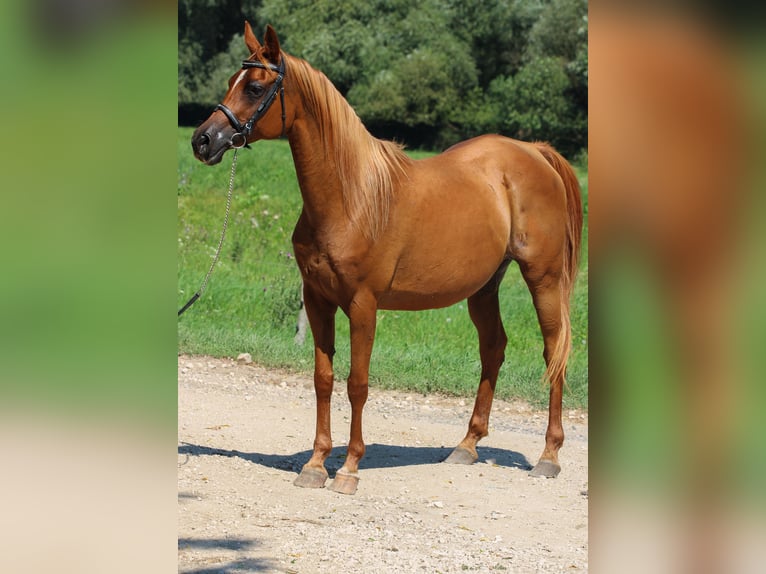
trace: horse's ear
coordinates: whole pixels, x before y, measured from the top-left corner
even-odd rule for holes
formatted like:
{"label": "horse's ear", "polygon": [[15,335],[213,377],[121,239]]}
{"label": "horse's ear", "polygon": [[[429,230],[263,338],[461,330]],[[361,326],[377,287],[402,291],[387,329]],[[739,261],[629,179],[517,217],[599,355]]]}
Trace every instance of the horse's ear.
{"label": "horse's ear", "polygon": [[264,37],[264,47],[265,45],[264,53],[269,60],[274,64],[278,64],[280,57],[280,44],[275,30],[271,25],[267,25]]}
{"label": "horse's ear", "polygon": [[245,26],[244,35],[245,43],[248,49],[250,54],[253,54],[260,50],[261,45],[255,36],[250,25],[248,21],[245,21]]}

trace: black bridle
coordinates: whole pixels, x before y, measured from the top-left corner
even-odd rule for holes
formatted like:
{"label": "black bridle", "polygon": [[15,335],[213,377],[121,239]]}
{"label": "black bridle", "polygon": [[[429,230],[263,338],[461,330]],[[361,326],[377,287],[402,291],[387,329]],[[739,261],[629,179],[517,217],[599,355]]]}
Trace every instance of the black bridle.
{"label": "black bridle", "polygon": [[242,69],[256,68],[272,70],[278,74],[276,79],[263,98],[253,114],[246,123],[242,124],[230,109],[223,104],[218,104],[215,109],[223,112],[236,132],[232,137],[231,142],[234,148],[248,147],[247,138],[257,121],[266,114],[273,103],[278,91],[282,110],[282,138],[285,134],[285,125],[286,117],[285,112],[283,80],[285,75],[285,58],[281,56],[279,65],[267,64],[251,60],[243,60]]}

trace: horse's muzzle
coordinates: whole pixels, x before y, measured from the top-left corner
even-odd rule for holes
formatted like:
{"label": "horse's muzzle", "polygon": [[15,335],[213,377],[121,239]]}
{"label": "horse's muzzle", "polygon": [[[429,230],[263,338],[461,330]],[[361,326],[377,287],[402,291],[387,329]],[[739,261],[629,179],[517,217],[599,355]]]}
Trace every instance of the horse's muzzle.
{"label": "horse's muzzle", "polygon": [[225,152],[233,146],[230,138],[225,137],[221,132],[213,133],[205,129],[205,126],[201,126],[192,134],[191,143],[193,152],[196,158],[207,165],[214,165],[220,162]]}

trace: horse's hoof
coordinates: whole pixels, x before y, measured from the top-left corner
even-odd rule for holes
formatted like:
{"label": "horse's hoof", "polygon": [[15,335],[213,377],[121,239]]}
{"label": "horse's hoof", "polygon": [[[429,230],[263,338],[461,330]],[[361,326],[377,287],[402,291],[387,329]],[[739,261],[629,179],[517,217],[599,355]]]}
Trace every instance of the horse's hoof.
{"label": "horse's hoof", "polygon": [[478,455],[465,448],[458,446],[451,453],[444,462],[452,464],[457,464],[470,465],[478,460]]}
{"label": "horse's hoof", "polygon": [[349,473],[341,469],[337,472],[333,481],[328,488],[328,489],[341,494],[352,495],[356,493],[359,481],[359,475]]}
{"label": "horse's hoof", "polygon": [[295,486],[306,488],[323,488],[328,477],[328,473],[324,468],[304,467],[299,475],[294,482]]}
{"label": "horse's hoof", "polygon": [[555,478],[560,473],[561,469],[560,465],[548,460],[540,460],[534,468],[530,471],[529,476],[536,477]]}

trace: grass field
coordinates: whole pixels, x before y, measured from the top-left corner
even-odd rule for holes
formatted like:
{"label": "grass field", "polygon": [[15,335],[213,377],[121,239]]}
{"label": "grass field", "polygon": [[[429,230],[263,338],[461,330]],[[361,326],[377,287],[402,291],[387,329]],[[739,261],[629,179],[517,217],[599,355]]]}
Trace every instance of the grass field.
{"label": "grass field", "polygon": [[[287,141],[263,141],[239,153],[229,227],[221,256],[203,297],[178,320],[178,352],[234,357],[240,352],[250,352],[256,362],[310,373],[314,365],[310,333],[302,347],[293,342],[300,301],[300,275],[292,255],[291,234],[302,204]],[[371,386],[474,396],[480,372],[476,332],[468,316],[465,302],[443,309],[418,312],[380,311],[370,374]],[[178,151],[178,308],[198,289],[217,247],[224,215],[231,153],[216,167],[207,167],[193,158],[189,143],[192,129],[179,128]],[[542,340],[530,296],[516,265],[510,267],[501,288],[501,307],[509,342],[496,393],[501,398],[521,398],[537,405],[547,404],[547,388],[540,382],[543,371]],[[575,292],[572,311],[573,345],[563,403],[569,408],[587,408],[588,385],[587,170],[577,169],[585,200],[586,225],[581,268]],[[339,310],[337,323],[335,371],[337,379],[345,379],[349,365],[348,321]],[[424,152],[412,152],[415,157],[429,155]]]}

